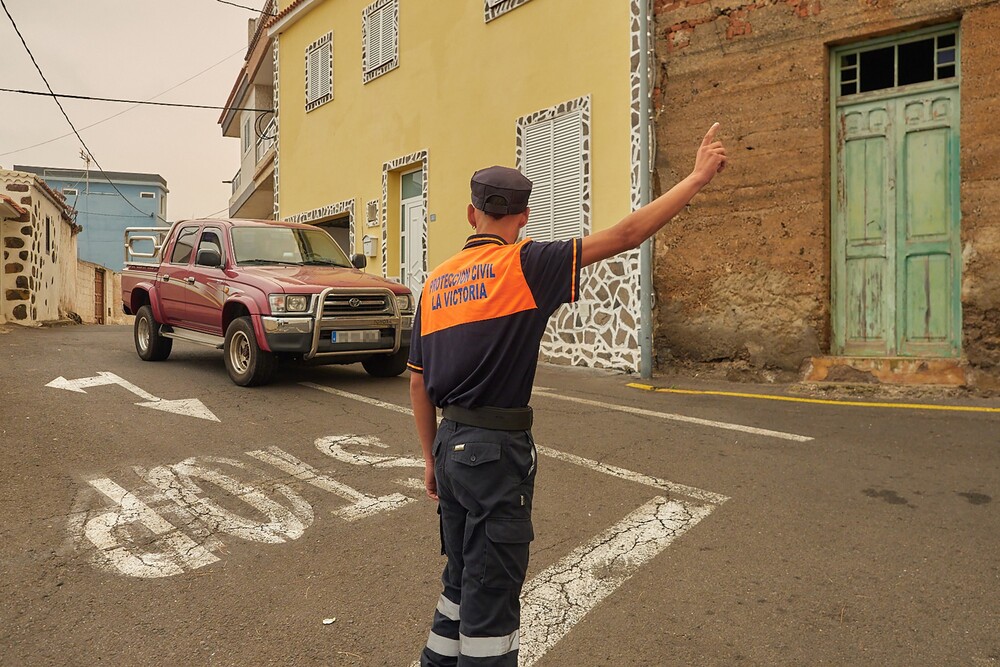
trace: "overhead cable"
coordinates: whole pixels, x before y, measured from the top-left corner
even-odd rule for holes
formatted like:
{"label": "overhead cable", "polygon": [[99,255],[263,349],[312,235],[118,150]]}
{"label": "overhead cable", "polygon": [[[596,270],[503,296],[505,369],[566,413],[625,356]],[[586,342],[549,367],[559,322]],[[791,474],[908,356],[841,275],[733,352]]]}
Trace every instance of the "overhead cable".
{"label": "overhead cable", "polygon": [[0,5],[3,9],[31,60],[54,100],[79,141],[107,181],[118,194],[134,209],[144,216],[150,217],[155,216],[166,222],[162,217],[155,213],[151,214],[145,212],[140,209],[118,189],[117,185],[112,181],[84,141],[56,95],[31,51],[14,19],[8,9],[5,0],[0,0]]}
{"label": "overhead cable", "polygon": [[261,113],[273,113],[272,109],[263,109],[236,107],[191,104],[159,102],[111,98],[66,94],[58,94],[53,92],[33,91],[0,87],[0,92],[68,99],[121,103],[140,105],[186,108],[234,111],[245,111]]}
{"label": "overhead cable", "polygon": [[[177,84],[149,98],[145,101],[151,101],[183,85],[204,74],[227,61],[233,57],[245,51],[242,46],[240,49],[205,69]],[[2,157],[32,149],[60,140],[69,136],[73,136],[73,132],[69,132],[60,136],[28,146],[10,151],[0,153],[0,157]],[[81,132],[118,117],[136,108],[141,105],[136,104],[117,113],[80,128]]]}
{"label": "overhead cable", "polygon": [[220,3],[237,7],[251,11],[269,16],[274,16],[275,14],[268,12],[263,11],[263,9],[257,9],[225,0],[215,0]]}

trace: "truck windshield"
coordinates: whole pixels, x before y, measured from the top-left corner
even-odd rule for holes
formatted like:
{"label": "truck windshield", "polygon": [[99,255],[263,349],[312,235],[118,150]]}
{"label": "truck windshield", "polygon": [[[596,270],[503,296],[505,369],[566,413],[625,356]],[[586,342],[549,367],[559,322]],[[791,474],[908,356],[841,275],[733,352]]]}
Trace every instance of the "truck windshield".
{"label": "truck windshield", "polygon": [[247,265],[321,265],[353,268],[350,260],[328,233],[319,229],[312,230],[276,226],[274,227],[236,227],[231,230],[236,262]]}

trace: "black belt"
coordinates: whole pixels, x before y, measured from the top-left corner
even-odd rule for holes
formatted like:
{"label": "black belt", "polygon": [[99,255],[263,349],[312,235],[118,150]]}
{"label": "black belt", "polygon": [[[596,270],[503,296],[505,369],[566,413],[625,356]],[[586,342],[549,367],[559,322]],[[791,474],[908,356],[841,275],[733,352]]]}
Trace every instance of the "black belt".
{"label": "black belt", "polygon": [[511,408],[482,407],[470,409],[455,405],[448,405],[443,408],[443,414],[444,418],[463,424],[493,430],[522,431],[530,430],[533,422],[533,412],[531,407]]}

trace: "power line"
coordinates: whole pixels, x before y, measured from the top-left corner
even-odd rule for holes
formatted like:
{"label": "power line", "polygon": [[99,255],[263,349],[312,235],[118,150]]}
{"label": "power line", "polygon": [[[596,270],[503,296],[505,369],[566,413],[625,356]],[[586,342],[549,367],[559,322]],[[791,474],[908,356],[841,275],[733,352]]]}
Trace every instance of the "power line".
{"label": "power line", "polygon": [[269,16],[275,16],[275,14],[268,12],[264,12],[263,9],[258,9],[228,1],[229,0],[215,0],[220,3],[237,7],[251,11]]}
{"label": "power line", "polygon": [[[57,105],[86,152],[93,159],[95,164],[115,191],[134,209],[144,216],[151,216],[140,209],[125,196],[112,181],[84,141],[61,104],[27,44],[14,19],[8,10],[5,0],[0,0],[0,5],[2,7],[35,67]],[[155,217],[163,218],[154,212]]]}
{"label": "power line", "polygon": [[246,111],[262,113],[273,113],[273,109],[262,109],[235,107],[190,104],[158,102],[89,96],[66,94],[57,94],[53,92],[33,91],[0,87],[0,92],[68,99],[121,103],[167,107],[237,111]]}
{"label": "power line", "polygon": [[[240,49],[207,68],[171,87],[147,99],[147,101],[153,100],[183,85],[204,74],[227,61],[233,57],[245,51],[245,48],[241,47]],[[28,146],[10,151],[0,153],[1,157],[21,152],[42,146],[62,139],[73,135],[73,131],[54,138]],[[110,116],[86,126],[79,128],[81,132],[118,117],[140,106],[137,104]]]}
{"label": "power line", "polygon": [[224,212],[228,212],[229,211],[229,207],[228,206],[225,208],[210,214],[203,216],[200,217],[204,218],[213,218],[219,214]]}

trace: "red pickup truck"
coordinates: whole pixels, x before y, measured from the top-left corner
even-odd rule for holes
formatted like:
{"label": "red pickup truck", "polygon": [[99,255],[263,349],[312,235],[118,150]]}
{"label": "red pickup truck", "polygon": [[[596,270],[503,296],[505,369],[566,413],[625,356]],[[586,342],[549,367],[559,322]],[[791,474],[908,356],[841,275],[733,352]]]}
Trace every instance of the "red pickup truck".
{"label": "red pickup truck", "polygon": [[280,360],[345,364],[360,362],[369,374],[385,378],[401,374],[406,367],[415,303],[410,290],[403,285],[362,272],[367,260],[362,254],[349,258],[327,232],[314,226],[272,221],[205,219],[176,222],[169,228],[128,228],[125,233],[126,265],[122,275],[122,303],[125,314],[135,314],[134,339],[139,358],[158,362],[167,358],[176,339],[223,349],[226,368],[236,385],[251,386],[268,383]]}

